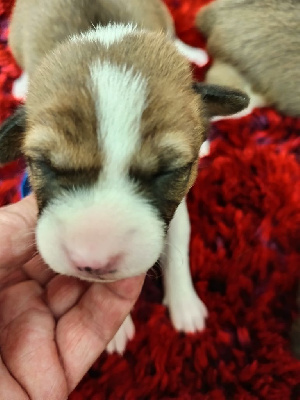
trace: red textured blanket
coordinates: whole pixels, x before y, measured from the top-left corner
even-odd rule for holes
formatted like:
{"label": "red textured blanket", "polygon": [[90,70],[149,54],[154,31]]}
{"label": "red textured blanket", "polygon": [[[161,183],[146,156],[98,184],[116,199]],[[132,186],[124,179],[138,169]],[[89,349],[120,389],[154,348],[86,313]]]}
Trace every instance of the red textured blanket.
{"label": "red textured blanket", "polygon": [[[291,356],[289,348],[289,330],[296,311],[295,303],[296,281],[299,276],[300,254],[300,120],[281,116],[272,109],[264,109],[240,120],[228,120],[215,123],[211,130],[212,148],[211,155],[200,162],[198,179],[189,197],[189,207],[192,224],[191,265],[194,284],[210,313],[206,330],[200,334],[188,336],[175,332],[168,317],[166,309],[162,304],[162,287],[160,278],[147,278],[143,292],[133,312],[137,333],[123,357],[103,355],[95,364],[74,393],[70,396],[70,400],[136,400],[178,399],[183,400],[252,400],[256,399],[277,400],[295,400],[300,398],[300,364]],[[20,73],[6,46],[8,19],[14,0],[0,0],[0,121],[8,116],[17,103],[10,93],[12,82]],[[192,26],[196,11],[209,0],[165,0],[175,19],[178,35],[191,45],[203,47],[205,42]],[[17,162],[0,170],[0,205],[18,200],[22,162]],[[200,79],[206,71],[198,69],[194,74]]]}

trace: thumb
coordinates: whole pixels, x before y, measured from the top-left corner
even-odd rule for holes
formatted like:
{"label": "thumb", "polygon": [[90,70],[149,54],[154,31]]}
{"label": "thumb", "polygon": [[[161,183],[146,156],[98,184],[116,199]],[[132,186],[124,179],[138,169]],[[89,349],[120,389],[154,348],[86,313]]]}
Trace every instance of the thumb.
{"label": "thumb", "polygon": [[19,202],[18,203],[0,208],[0,270],[3,268],[15,268],[27,262],[33,255],[35,251],[35,228],[37,220],[37,204],[34,196],[30,195]]}

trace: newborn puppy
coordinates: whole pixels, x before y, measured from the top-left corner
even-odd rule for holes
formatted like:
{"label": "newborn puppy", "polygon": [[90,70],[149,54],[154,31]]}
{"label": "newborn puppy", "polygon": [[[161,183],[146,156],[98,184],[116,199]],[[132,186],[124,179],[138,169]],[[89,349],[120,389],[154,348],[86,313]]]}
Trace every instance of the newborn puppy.
{"label": "newborn puppy", "polygon": [[213,56],[214,62],[206,77],[206,82],[230,86],[244,91],[250,95],[250,108],[271,105],[287,115],[300,116],[300,18],[300,2],[296,0],[264,0],[217,0],[200,10],[196,20],[196,25],[207,37],[208,52]]}
{"label": "newborn puppy", "polygon": [[[174,33],[173,24],[165,6],[157,0],[93,0],[52,0],[51,4],[42,0],[17,0],[11,24],[9,42],[17,61],[29,75],[29,88],[25,106],[4,122],[0,131],[0,162],[4,163],[23,155],[28,164],[31,185],[38,202],[39,211],[36,235],[38,250],[49,267],[56,272],[95,282],[113,281],[145,273],[164,255],[162,260],[165,279],[165,301],[169,307],[172,320],[177,329],[189,332],[203,329],[207,311],[192,285],[188,261],[189,223],[185,198],[197,175],[198,153],[208,125],[208,118],[218,113],[225,115],[239,111],[248,105],[248,98],[240,92],[193,82],[189,63],[178,51],[173,39]],[[122,352],[133,333],[132,320],[128,317],[108,349]]]}

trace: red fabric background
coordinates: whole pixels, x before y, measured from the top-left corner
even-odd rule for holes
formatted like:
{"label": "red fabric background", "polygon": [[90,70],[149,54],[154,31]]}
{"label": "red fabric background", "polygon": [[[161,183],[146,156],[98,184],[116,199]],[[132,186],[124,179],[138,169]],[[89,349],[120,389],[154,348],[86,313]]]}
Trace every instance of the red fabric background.
{"label": "red fabric background", "polygon": [[[210,314],[206,330],[202,333],[188,336],[175,332],[171,325],[166,308],[161,305],[162,293],[161,278],[147,278],[143,292],[133,312],[137,332],[124,357],[103,355],[95,364],[74,393],[70,396],[70,400],[109,400],[113,399],[138,400],[176,399],[185,400],[252,400],[256,399],[279,400],[300,399],[300,363],[291,356],[289,348],[289,329],[296,312],[295,294],[300,262],[300,120],[281,116],[272,109],[256,110],[252,115],[239,120],[218,122],[211,128],[212,152],[199,164],[199,177],[189,197],[189,207],[192,224],[192,237],[190,250],[193,279],[198,292],[206,304]],[[6,46],[7,27],[13,0],[0,0],[0,121],[8,116],[18,103],[10,94],[12,82],[20,73]],[[192,26],[196,10],[210,1],[200,0],[165,0],[175,19],[178,35],[189,44],[204,47],[205,42]],[[0,170],[0,205],[18,200],[22,162],[16,162]],[[202,78],[205,70],[195,69],[195,77]]]}

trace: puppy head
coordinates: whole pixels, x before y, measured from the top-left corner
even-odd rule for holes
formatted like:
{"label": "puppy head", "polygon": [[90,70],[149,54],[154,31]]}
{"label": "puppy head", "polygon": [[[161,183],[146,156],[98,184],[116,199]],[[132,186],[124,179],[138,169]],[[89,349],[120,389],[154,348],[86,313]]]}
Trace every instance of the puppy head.
{"label": "puppy head", "polygon": [[[236,99],[226,90],[199,84],[193,85],[190,68],[187,62],[163,35],[136,31],[131,27],[123,27],[123,33],[116,34],[111,26],[73,38],[60,46],[43,61],[30,83],[26,106],[26,127],[22,136],[20,149],[28,163],[32,188],[38,200],[39,210],[36,238],[39,250],[46,263],[55,271],[89,280],[116,280],[146,272],[158,259],[162,251],[167,230],[176,209],[196,179],[198,153],[207,125],[208,115],[213,115],[216,105],[218,112],[231,113],[236,103],[237,111],[248,104],[245,95],[235,92]],[[8,161],[7,142],[16,143],[15,137],[20,137],[20,120],[14,127],[12,121],[3,125],[0,141],[0,162]]]}

